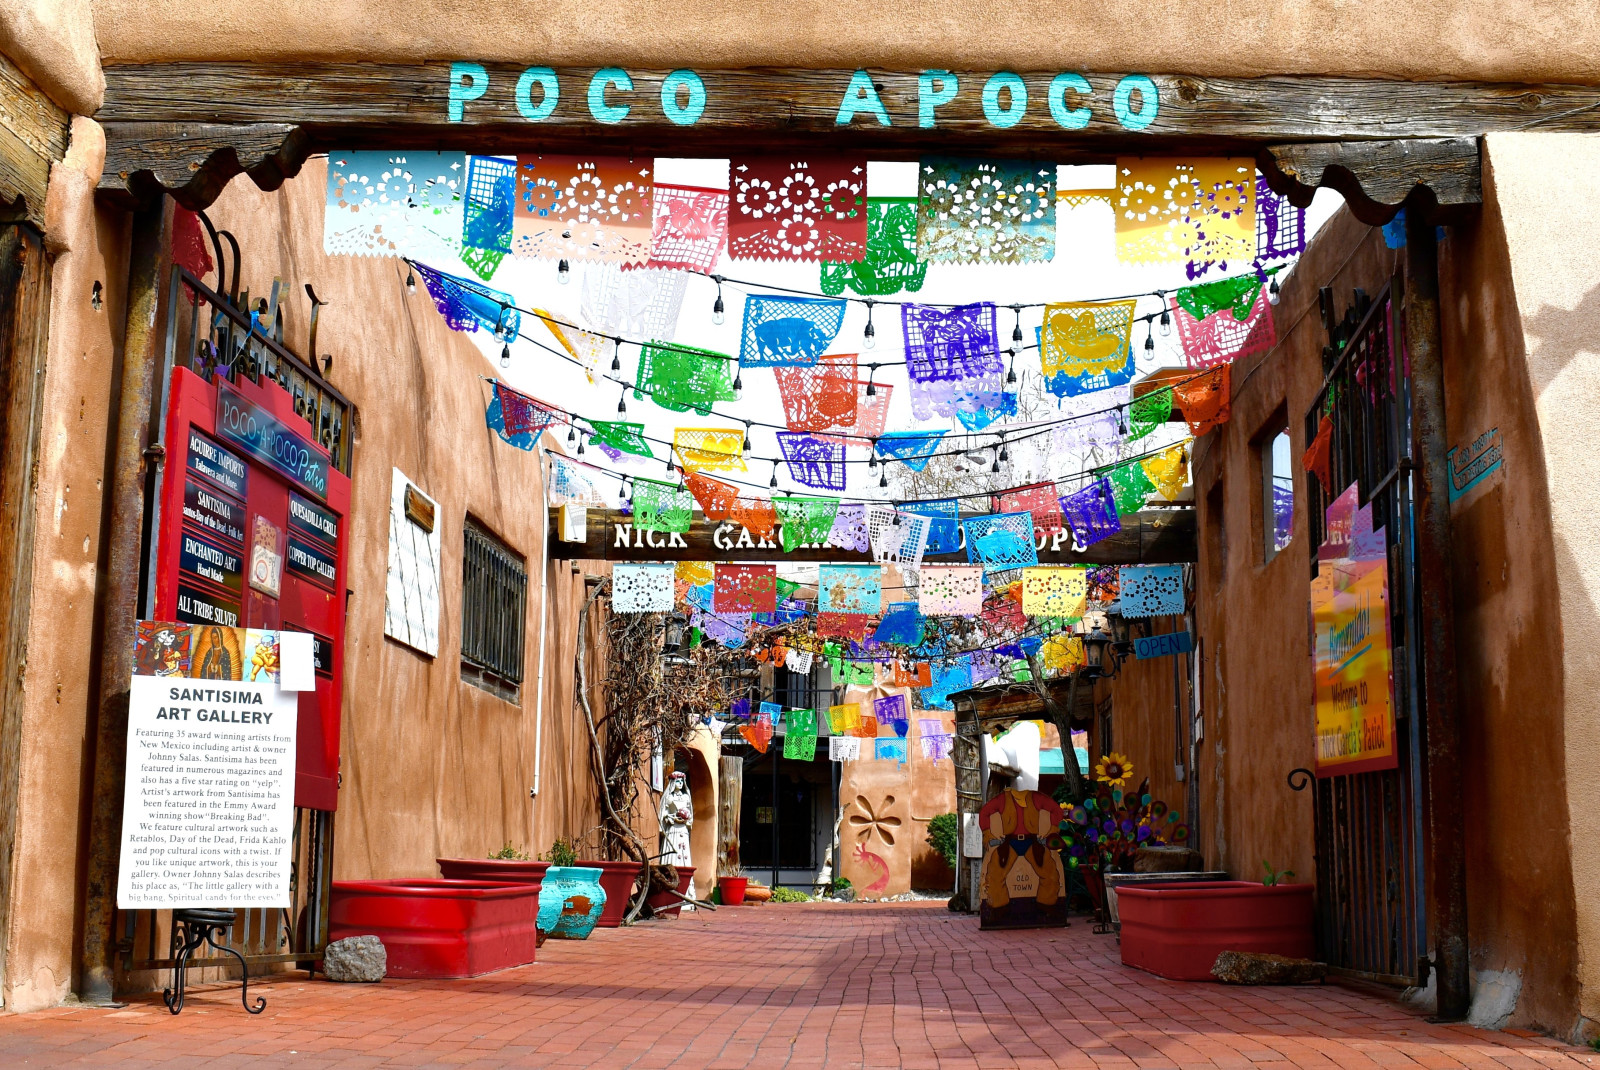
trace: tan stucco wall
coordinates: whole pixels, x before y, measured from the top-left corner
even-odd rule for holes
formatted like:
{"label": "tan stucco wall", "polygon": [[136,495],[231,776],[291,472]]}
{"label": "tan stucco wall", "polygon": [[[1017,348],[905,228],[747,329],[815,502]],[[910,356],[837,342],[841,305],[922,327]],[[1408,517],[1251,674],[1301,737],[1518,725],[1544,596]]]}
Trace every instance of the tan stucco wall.
{"label": "tan stucco wall", "polygon": [[837,3],[761,0],[740,4],[648,0],[463,3],[458,0],[422,0],[402,8],[366,0],[333,5],[306,0],[194,3],[189,0],[94,0],[96,31],[107,63],[133,63],[175,59],[404,61],[437,58],[496,59],[553,65],[899,67],[1137,70],[1207,74],[1326,73],[1523,80],[1600,78],[1600,25],[1586,5],[1550,0],[1510,6],[1486,0],[1349,0],[1339,5],[1300,0],[1271,5],[1154,0],[1141,4],[1023,0],[1006,6],[961,0],[884,5],[855,0]]}
{"label": "tan stucco wall", "polygon": [[[92,197],[105,152],[102,132],[90,119],[75,120],[68,156],[52,170],[46,208],[50,247],[54,250],[51,320],[36,490],[33,589],[22,715],[15,858],[9,875],[11,906],[6,942],[5,1007],[25,1011],[58,1003],[70,992],[75,965],[74,925],[82,902],[77,856],[84,810],[79,784],[86,773],[89,709],[95,681],[95,603],[102,561],[102,489],[106,466],[107,413],[113,407],[112,374],[121,337],[126,266],[126,221],[120,212],[97,211]],[[89,302],[95,280],[105,284],[103,311],[95,312]]]}
{"label": "tan stucco wall", "polygon": [[[253,295],[266,295],[275,276],[286,281],[286,338],[303,346],[309,310],[302,286],[309,281],[323,300],[318,348],[335,356],[330,379],[358,405],[349,550],[351,597],[348,603],[341,788],[334,876],[339,879],[437,875],[436,856],[483,856],[507,842],[540,853],[558,836],[577,841],[597,823],[587,731],[574,701],[576,616],[585,594],[582,569],[550,560],[542,728],[536,724],[541,518],[540,457],[506,445],[483,424],[490,386],[479,377],[494,370],[468,338],[447,328],[423,289],[408,297],[403,263],[387,258],[327,257],[321,249],[325,161],[317,160],[279,190],[266,194],[244,179],[232,183],[208,214],[218,226],[236,234],[244,251],[242,282]],[[529,578],[523,697],[514,705],[460,679],[462,532],[469,513],[527,559]],[[391,469],[397,468],[439,503],[442,551],[439,655],[432,659],[382,636]],[[538,798],[531,798],[539,731],[543,736]],[[591,620],[589,651],[597,651],[601,614]],[[599,682],[598,663],[590,659],[590,680]]]}
{"label": "tan stucco wall", "polygon": [[1584,1040],[1600,1032],[1600,842],[1589,832],[1600,800],[1600,591],[1600,556],[1595,552],[1593,442],[1600,437],[1600,415],[1594,403],[1600,386],[1600,204],[1593,195],[1592,177],[1600,163],[1600,137],[1507,134],[1486,140],[1486,215],[1496,214],[1502,227],[1529,388],[1543,435],[1523,445],[1541,452],[1522,468],[1528,479],[1544,478],[1559,602],[1538,605],[1544,615],[1559,612],[1560,721],[1551,728],[1564,736],[1563,769],[1528,767],[1529,786],[1554,782],[1563,773],[1568,828],[1542,828],[1535,835],[1565,836],[1570,850],[1570,872],[1550,876],[1570,882],[1576,910],[1576,970]]}
{"label": "tan stucco wall", "polygon": [[105,85],[96,44],[91,0],[8,0],[0,6],[0,50],[12,59],[57,105],[71,112],[88,115],[97,110],[103,98]]}
{"label": "tan stucco wall", "polygon": [[[1503,434],[1505,468],[1456,504],[1452,520],[1467,839],[1469,940],[1475,983],[1494,973],[1521,987],[1507,1024],[1570,1036],[1594,998],[1596,858],[1586,836],[1570,834],[1599,800],[1594,659],[1590,653],[1600,569],[1593,563],[1587,420],[1600,367],[1586,333],[1600,305],[1591,295],[1600,271],[1580,177],[1600,156],[1600,138],[1500,144],[1481,219],[1449,228],[1440,249],[1448,443],[1462,447],[1493,427]],[[1341,312],[1358,286],[1375,295],[1402,263],[1377,235],[1342,211],[1323,231],[1286,281],[1276,314],[1280,343],[1271,355],[1235,366],[1232,420],[1195,447],[1195,482],[1201,531],[1197,621],[1204,656],[1200,836],[1206,860],[1246,880],[1260,877],[1262,860],[1313,879],[1311,796],[1287,790],[1287,770],[1312,764],[1311,670],[1307,645],[1308,545],[1304,470],[1296,461],[1294,542],[1268,564],[1261,564],[1260,471],[1253,444],[1286,404],[1294,458],[1305,450],[1303,416],[1321,380],[1323,331],[1317,312],[1316,288],[1331,285]],[[1139,677],[1118,681],[1117,741],[1137,764],[1170,763],[1170,683],[1150,682],[1151,696],[1123,696]],[[1157,723],[1128,727],[1124,713],[1147,710]]]}
{"label": "tan stucco wall", "polygon": [[[955,810],[954,772],[950,760],[932,761],[921,756],[917,718],[941,717],[947,732],[953,732],[953,715],[946,711],[911,709],[906,764],[874,759],[872,740],[862,740],[862,760],[842,764],[839,798],[840,813],[838,875],[850,880],[857,897],[881,898],[905,893],[913,888],[947,887],[953,875],[926,840],[930,818]],[[870,688],[852,687],[846,691],[843,702],[867,702],[893,694],[912,695],[908,689],[878,684]],[[897,819],[898,825],[862,824],[869,817]],[[868,891],[886,872],[888,880],[880,890]],[[819,752],[827,749],[827,740],[819,740]],[[884,830],[895,840],[892,844],[885,841]]]}

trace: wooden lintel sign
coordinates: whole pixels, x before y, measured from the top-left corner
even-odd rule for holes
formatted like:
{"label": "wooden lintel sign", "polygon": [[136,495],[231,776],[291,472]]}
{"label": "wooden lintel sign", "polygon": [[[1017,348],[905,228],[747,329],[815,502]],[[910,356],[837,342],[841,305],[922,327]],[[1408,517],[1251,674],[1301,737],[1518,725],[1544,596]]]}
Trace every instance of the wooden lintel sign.
{"label": "wooden lintel sign", "polygon": [[[844,563],[870,563],[870,554],[830,547],[800,546],[785,552],[776,538],[762,540],[737,523],[707,521],[697,513],[687,534],[634,530],[630,516],[607,509],[588,509],[584,542],[580,543],[559,540],[559,510],[551,509],[549,555],[551,559],[589,559],[631,562],[670,561],[830,561]],[[1122,531],[1083,550],[1075,549],[1070,534],[1063,532],[1036,536],[1039,561],[1044,564],[1158,564],[1197,561],[1196,523],[1193,509],[1149,509],[1123,519]],[[965,551],[948,554],[926,556],[929,563],[967,563]]]}
{"label": "wooden lintel sign", "polygon": [[319,141],[351,148],[426,147],[502,152],[567,142],[580,133],[589,143],[661,151],[716,144],[723,154],[823,134],[834,147],[905,151],[962,145],[1014,152],[1032,148],[1049,152],[1171,150],[1175,143],[1246,146],[1298,141],[1471,137],[1497,129],[1600,130],[1600,89],[1582,85],[1414,82],[1328,77],[1213,78],[1178,74],[779,68],[718,69],[556,68],[534,65],[457,61],[405,65],[186,63],[106,67],[106,102],[95,118],[103,123],[292,126],[311,132]]}

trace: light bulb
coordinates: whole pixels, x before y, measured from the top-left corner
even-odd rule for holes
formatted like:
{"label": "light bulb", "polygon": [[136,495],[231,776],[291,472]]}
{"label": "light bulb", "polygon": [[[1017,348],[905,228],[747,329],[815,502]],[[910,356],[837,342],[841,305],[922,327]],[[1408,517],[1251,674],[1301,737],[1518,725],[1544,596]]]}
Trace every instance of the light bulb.
{"label": "light bulb", "polygon": [[570,276],[570,267],[569,262],[565,259],[561,259],[558,264],[557,275],[557,279],[558,283],[564,285],[568,284]]}
{"label": "light bulb", "polygon": [[579,441],[576,452],[578,456],[583,456],[585,452],[585,445],[583,441]]}
{"label": "light bulb", "polygon": [[875,348],[875,329],[873,323],[869,320],[864,329],[863,342],[865,347],[869,349]]}
{"label": "light bulb", "polygon": [[405,283],[407,294],[410,296],[414,296],[416,292],[416,282],[414,274],[408,270],[408,274]]}
{"label": "light bulb", "polygon": [[1153,339],[1153,335],[1150,331],[1147,323],[1147,336],[1144,345],[1144,349],[1147,353],[1154,352],[1156,347]]}
{"label": "light bulb", "polygon": [[1001,470],[999,457],[997,456],[991,468],[991,473],[999,473]]}
{"label": "light bulb", "polygon": [[500,363],[502,368],[509,368],[511,360],[511,353],[508,344],[503,345],[500,357]]}
{"label": "light bulb", "polygon": [[625,481],[619,484],[619,492],[618,499],[620,507],[626,507],[628,503],[627,485]]}
{"label": "light bulb", "polygon": [[722,325],[725,321],[725,307],[720,288],[713,307],[712,318],[713,323],[717,325]]}
{"label": "light bulb", "polygon": [[1279,302],[1280,298],[1280,291],[1277,279],[1274,277],[1270,282],[1268,289],[1268,296],[1269,304],[1276,306]]}
{"label": "light bulb", "polygon": [[879,484],[880,488],[888,488],[887,475],[886,466],[880,478]]}
{"label": "light bulb", "polygon": [[614,345],[613,360],[611,364],[611,371],[616,372],[621,372],[620,355],[620,339],[614,339]]}
{"label": "light bulb", "polygon": [[732,387],[735,400],[739,400],[742,396],[743,387],[742,378],[742,371],[736,374]]}
{"label": "light bulb", "polygon": [[625,405],[626,390],[624,390],[619,400],[617,411],[620,415],[626,413],[626,403]]}
{"label": "light bulb", "polygon": [[742,445],[742,450],[747,453],[751,448],[749,437],[750,422],[746,421]]}
{"label": "light bulb", "polygon": [[573,444],[576,440],[576,433],[574,428],[569,425],[569,432],[567,439],[568,444]]}
{"label": "light bulb", "polygon": [[1164,337],[1170,336],[1172,330],[1172,326],[1170,312],[1164,307],[1161,314],[1159,322],[1160,330]]}
{"label": "light bulb", "polygon": [[771,477],[769,483],[769,487],[772,489],[777,489],[779,484],[776,476],[777,468],[777,463],[774,461]]}

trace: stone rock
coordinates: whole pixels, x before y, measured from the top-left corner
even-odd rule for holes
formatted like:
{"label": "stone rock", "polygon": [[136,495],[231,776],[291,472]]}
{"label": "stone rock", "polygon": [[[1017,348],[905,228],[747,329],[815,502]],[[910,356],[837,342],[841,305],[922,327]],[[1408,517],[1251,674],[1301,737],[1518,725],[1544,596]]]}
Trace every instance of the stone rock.
{"label": "stone rock", "polygon": [[370,983],[382,981],[386,975],[387,959],[386,949],[378,937],[369,935],[347,938],[330,943],[325,950],[323,969],[329,981]]}
{"label": "stone rock", "polygon": [[1203,869],[1203,861],[1199,852],[1187,847],[1175,845],[1140,846],[1137,851],[1134,866],[1134,873],[1170,873],[1197,872]]}
{"label": "stone rock", "polygon": [[1224,951],[1218,955],[1211,972],[1216,979],[1224,983],[1251,985],[1278,985],[1297,984],[1324,980],[1327,970],[1326,964],[1309,960],[1290,958],[1273,954],[1230,951]]}

